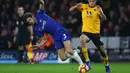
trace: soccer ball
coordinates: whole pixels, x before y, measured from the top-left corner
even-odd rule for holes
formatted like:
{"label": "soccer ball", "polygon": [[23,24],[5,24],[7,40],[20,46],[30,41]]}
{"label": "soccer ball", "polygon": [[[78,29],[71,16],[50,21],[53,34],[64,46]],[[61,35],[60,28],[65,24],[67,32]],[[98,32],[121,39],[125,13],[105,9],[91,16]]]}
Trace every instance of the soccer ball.
{"label": "soccer ball", "polygon": [[87,73],[89,68],[88,67],[87,65],[80,65],[78,71],[79,69],[79,73]]}

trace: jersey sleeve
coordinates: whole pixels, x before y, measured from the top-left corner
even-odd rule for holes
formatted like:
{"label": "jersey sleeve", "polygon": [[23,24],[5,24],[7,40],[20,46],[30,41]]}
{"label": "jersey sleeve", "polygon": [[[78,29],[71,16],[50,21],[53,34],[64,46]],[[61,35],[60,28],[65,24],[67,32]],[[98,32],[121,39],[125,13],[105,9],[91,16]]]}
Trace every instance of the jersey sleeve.
{"label": "jersey sleeve", "polygon": [[[100,8],[102,11],[102,8],[98,5],[97,4],[97,8]],[[98,15],[100,15],[100,12],[98,10]]]}
{"label": "jersey sleeve", "polygon": [[34,29],[36,36],[40,37],[40,38],[44,36],[43,31],[40,31],[38,27],[36,26],[35,25]]}
{"label": "jersey sleeve", "polygon": [[83,4],[79,7],[77,7],[77,10],[81,12],[83,9]]}
{"label": "jersey sleeve", "polygon": [[40,9],[39,9],[36,14],[36,19],[39,20],[39,18],[43,13],[44,15],[45,11]]}
{"label": "jersey sleeve", "polygon": [[37,12],[37,14],[44,14],[46,12],[43,10],[39,9]]}
{"label": "jersey sleeve", "polygon": [[35,31],[36,35],[41,38],[42,37],[44,36],[44,33],[40,31]]}

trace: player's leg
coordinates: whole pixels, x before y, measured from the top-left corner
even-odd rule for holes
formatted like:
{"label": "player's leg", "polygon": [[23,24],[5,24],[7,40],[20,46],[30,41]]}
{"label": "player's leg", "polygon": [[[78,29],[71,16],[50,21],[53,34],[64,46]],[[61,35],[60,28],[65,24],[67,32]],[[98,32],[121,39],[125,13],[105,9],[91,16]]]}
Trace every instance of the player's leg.
{"label": "player's leg", "polygon": [[54,39],[55,47],[61,60],[64,61],[68,59],[68,57],[66,53],[65,52],[64,46],[62,42],[59,40],[55,40]]}
{"label": "player's leg", "polygon": [[[79,64],[83,65],[83,63],[78,54],[76,53],[78,52],[74,52],[72,49],[71,44],[70,46],[70,41],[65,41],[64,44],[59,40],[55,40],[55,42],[54,40],[55,46],[57,50],[59,56],[62,61],[63,61],[67,60],[70,56],[76,60]],[[65,46],[65,50],[64,48]]]}
{"label": "player's leg", "polygon": [[102,41],[100,40],[100,36],[98,35],[94,35],[93,39],[92,40],[94,44],[95,44],[103,58],[104,58],[104,63],[106,68],[106,72],[110,73],[109,63],[108,59],[108,55],[106,53],[104,49],[104,45]]}
{"label": "player's leg", "polygon": [[68,31],[64,28],[60,31],[61,35],[60,38],[61,36],[61,40],[62,44],[64,44],[65,51],[68,57],[71,56],[73,57],[71,58],[73,58],[81,65],[83,65],[83,62],[80,57],[76,51],[73,51],[70,40],[71,40],[71,37]]}
{"label": "player's leg", "polygon": [[62,61],[68,60],[66,59],[68,58],[65,52],[64,46],[60,40],[55,40],[54,38],[54,41],[55,47],[59,56]]}
{"label": "player's leg", "polygon": [[83,33],[80,37],[80,39],[82,50],[84,57],[86,61],[87,66],[88,65],[90,71],[91,67],[89,57],[88,53],[88,49],[86,45],[86,42],[89,42],[91,40],[84,34]]}
{"label": "player's leg", "polygon": [[64,61],[68,59],[68,57],[66,53],[65,54],[65,50],[66,49],[62,48],[58,50],[57,51],[59,56],[62,61]]}
{"label": "player's leg", "polygon": [[106,54],[104,49],[104,45],[102,41],[100,41],[100,37],[97,35],[94,36],[96,37],[92,39],[93,43],[95,44],[99,51],[101,55],[104,59],[104,62],[106,65],[110,63],[108,63],[108,58],[107,54]]}
{"label": "player's leg", "polygon": [[[77,53],[78,52],[74,52],[72,48],[71,43],[70,44],[71,37],[67,30],[64,28],[60,28],[62,29],[57,30],[53,36],[56,49],[59,51],[60,54],[58,54],[62,56],[61,57],[63,60],[67,58],[65,57],[69,58],[68,57],[72,56],[72,58],[74,58],[79,64],[83,65],[83,63],[80,57]],[[60,49],[64,48],[65,48],[64,53],[63,52],[62,54],[63,50],[58,50]]]}
{"label": "player's leg", "polygon": [[80,65],[83,65],[83,62],[80,57],[76,51],[73,51],[70,40],[67,40],[62,43],[64,43],[65,51],[68,57],[70,57],[70,56],[76,60]]}

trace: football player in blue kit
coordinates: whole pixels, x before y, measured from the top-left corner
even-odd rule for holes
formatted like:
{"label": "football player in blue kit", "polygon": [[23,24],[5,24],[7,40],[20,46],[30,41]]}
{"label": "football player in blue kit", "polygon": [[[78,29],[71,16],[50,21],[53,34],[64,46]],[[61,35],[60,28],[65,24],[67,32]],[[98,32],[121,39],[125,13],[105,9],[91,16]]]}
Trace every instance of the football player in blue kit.
{"label": "football player in blue kit", "polygon": [[62,61],[64,61],[70,57],[74,58],[80,65],[83,65],[83,63],[80,57],[76,51],[73,51],[71,44],[71,37],[68,31],[58,22],[54,20],[49,16],[45,13],[44,8],[44,2],[43,0],[39,0],[39,5],[40,3],[39,10],[38,9],[37,13],[35,18],[31,13],[28,13],[24,14],[24,22],[25,22],[33,26],[34,26],[34,31],[35,29],[36,33],[40,38],[40,39],[42,38],[41,42],[38,44],[32,46],[32,48],[39,48],[44,44],[47,42],[47,41],[43,34],[45,32],[51,34],[54,40],[55,47],[58,53],[58,54]]}

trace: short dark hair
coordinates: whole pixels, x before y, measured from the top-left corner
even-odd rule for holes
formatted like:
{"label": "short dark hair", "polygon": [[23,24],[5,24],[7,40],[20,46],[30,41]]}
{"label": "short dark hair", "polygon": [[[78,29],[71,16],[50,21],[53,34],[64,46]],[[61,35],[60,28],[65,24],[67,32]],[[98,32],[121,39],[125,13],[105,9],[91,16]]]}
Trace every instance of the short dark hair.
{"label": "short dark hair", "polygon": [[23,15],[23,19],[24,23],[27,23],[27,18],[29,17],[33,17],[33,14],[29,12],[28,12]]}

